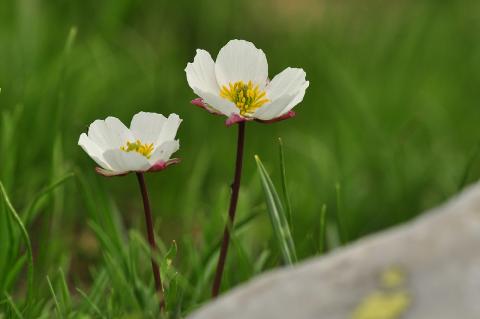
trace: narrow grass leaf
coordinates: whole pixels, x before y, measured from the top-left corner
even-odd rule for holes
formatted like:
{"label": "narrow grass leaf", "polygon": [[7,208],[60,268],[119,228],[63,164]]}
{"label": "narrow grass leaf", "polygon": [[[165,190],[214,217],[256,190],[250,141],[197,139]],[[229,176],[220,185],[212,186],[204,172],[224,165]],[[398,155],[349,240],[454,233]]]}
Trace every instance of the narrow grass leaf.
{"label": "narrow grass leaf", "polygon": [[326,250],[326,214],[327,208],[325,204],[322,207],[320,214],[319,235],[318,239],[319,243],[319,253],[322,254],[327,251]]}
{"label": "narrow grass leaf", "polygon": [[341,201],[341,186],[339,182],[338,181],[335,185],[336,197],[336,218],[338,230],[339,235],[341,244],[343,245],[347,243],[348,239],[346,228],[343,218],[343,215]]}
{"label": "narrow grass leaf", "polygon": [[11,261],[16,259],[18,251],[19,241],[16,236],[12,218],[11,214],[6,213],[7,207],[2,201],[1,208],[1,216],[3,217],[4,223],[0,220],[0,222],[6,230],[5,232],[7,236],[0,239],[7,245],[2,245],[2,249],[4,246],[6,250],[2,250],[0,257],[1,257],[0,262],[4,262],[0,266],[3,270],[0,276],[0,282],[4,287],[5,283],[6,277],[12,267]]}
{"label": "narrow grass leaf", "polygon": [[279,150],[280,166],[281,176],[282,188],[285,205],[287,217],[287,219],[291,228],[293,233],[292,222],[292,212],[290,200],[287,187],[286,168],[285,164],[285,160],[283,146],[283,142],[281,138],[278,138],[279,144]]}
{"label": "narrow grass leaf", "polygon": [[[233,230],[232,236],[237,235],[249,225],[254,220],[261,215],[260,212],[254,212],[238,222],[235,226]],[[202,264],[204,265],[211,259],[213,255],[219,251],[221,243],[221,239],[219,239],[208,251],[203,259],[203,263]]]}
{"label": "narrow grass leaf", "polygon": [[55,307],[58,317],[61,317],[62,315],[62,311],[59,302],[52,284],[48,275],[47,274],[46,278],[49,288],[50,291],[55,305]]}
{"label": "narrow grass leaf", "polygon": [[70,310],[72,306],[71,298],[64,272],[63,272],[62,268],[59,268],[60,286],[61,289],[62,303],[64,306],[64,313],[68,313]]}
{"label": "narrow grass leaf", "polygon": [[28,257],[28,261],[27,282],[28,288],[27,303],[30,301],[33,295],[34,268],[33,261],[33,253],[30,238],[26,229],[21,219],[10,201],[3,184],[0,181],[0,190],[2,194],[3,199],[14,220],[17,224],[21,232],[24,239],[27,250]]}
{"label": "narrow grass leaf", "polygon": [[16,261],[13,265],[7,272],[5,279],[4,287],[4,291],[9,291],[15,282],[20,272],[27,261],[28,260],[28,256],[29,255],[25,254],[16,260]]}
{"label": "narrow grass leaf", "polygon": [[270,250],[266,249],[267,250],[263,250],[260,255],[257,259],[254,266],[254,274],[258,274],[261,273],[264,268],[266,263],[267,263],[268,259],[271,255],[271,254]]}
{"label": "narrow grass leaf", "polygon": [[21,319],[25,318],[23,316],[9,294],[5,294],[6,296],[6,301],[7,303],[10,307],[17,318]]}
{"label": "narrow grass leaf", "polygon": [[106,319],[107,317],[101,312],[99,308],[88,296],[85,292],[78,288],[77,289],[76,289],[81,296],[82,296],[93,311],[101,318]]}
{"label": "narrow grass leaf", "polygon": [[266,171],[259,157],[255,156],[256,161],[261,182],[264,192],[271,223],[279,246],[282,254],[284,263],[292,265],[297,260],[295,247],[286,216],[286,214],[277,192],[270,177]]}
{"label": "narrow grass leaf", "polygon": [[[105,294],[106,289],[109,285],[107,270],[103,267],[101,270],[97,272],[91,277],[95,278],[95,280],[90,290],[90,294],[89,297],[91,301],[95,304],[99,303],[101,299]],[[85,310],[85,307],[81,308]],[[82,305],[85,306],[85,304]]]}
{"label": "narrow grass leaf", "polygon": [[462,177],[458,186],[457,190],[460,191],[465,185],[467,183],[468,177],[472,168],[480,153],[480,143],[478,143],[475,147],[464,168],[463,172]]}
{"label": "narrow grass leaf", "polygon": [[254,264],[250,257],[249,256],[244,246],[238,238],[238,236],[234,233],[230,231],[230,237],[232,245],[235,249],[235,250],[238,255],[239,259],[242,263],[238,262],[237,265],[239,271],[237,273],[241,270],[243,271],[241,272],[247,272],[249,277],[253,276],[254,272]]}
{"label": "narrow grass leaf", "polygon": [[192,305],[196,305],[199,301],[203,292],[208,288],[210,278],[212,278],[215,271],[219,254],[217,249],[214,254],[204,263],[204,267],[202,273],[201,271],[201,276],[198,280],[192,295],[191,302]]}
{"label": "narrow grass leaf", "polygon": [[23,217],[24,222],[25,220],[25,225],[29,225],[35,218],[37,214],[38,210],[36,210],[38,203],[52,192],[71,178],[76,175],[72,172],[71,172],[58,179],[38,193],[35,196],[31,201]]}
{"label": "narrow grass leaf", "polygon": [[[169,249],[165,255],[161,260],[160,267],[162,278],[166,279],[171,270],[173,261],[177,254],[178,250],[178,249],[177,245],[175,241],[172,241],[172,243]],[[164,284],[168,284],[168,281],[164,280]]]}

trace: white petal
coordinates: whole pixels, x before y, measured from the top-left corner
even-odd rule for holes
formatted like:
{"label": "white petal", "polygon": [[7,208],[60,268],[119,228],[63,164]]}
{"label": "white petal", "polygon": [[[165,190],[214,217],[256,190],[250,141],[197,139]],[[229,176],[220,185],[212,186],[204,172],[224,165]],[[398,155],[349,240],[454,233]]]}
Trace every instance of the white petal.
{"label": "white petal", "polygon": [[181,124],[182,120],[177,114],[172,113],[169,116],[162,127],[161,131],[156,140],[155,145],[156,146],[163,144],[164,142],[174,140],[175,137],[180,124]]}
{"label": "white petal", "polygon": [[126,127],[118,118],[112,117],[108,117],[104,120],[107,126],[113,133],[117,138],[120,144],[119,146],[125,145],[126,141],[130,141],[134,139],[134,137],[129,128]]}
{"label": "white petal", "polygon": [[285,95],[277,99],[264,105],[260,108],[256,110],[252,117],[262,120],[270,120],[278,117],[282,115],[282,110],[286,108],[293,99],[294,97],[287,95]]}
{"label": "white petal", "polygon": [[212,94],[204,92],[200,92],[199,95],[203,98],[204,102],[208,104],[210,107],[223,114],[227,116],[229,116],[234,113],[239,115],[239,110],[235,105],[234,103],[217,95]]}
{"label": "white petal", "polygon": [[303,100],[307,87],[308,89],[309,84],[308,80],[302,87],[297,95],[292,100],[280,113],[281,116],[289,111]]}
{"label": "white petal", "polygon": [[274,78],[269,84],[266,89],[267,97],[271,102],[264,105],[253,114],[253,117],[263,120],[270,120],[278,117],[286,113],[303,100],[306,88],[309,86],[309,82],[305,80],[305,73],[303,69],[293,68],[287,68],[276,76]]}
{"label": "white petal", "polygon": [[148,170],[151,166],[146,157],[136,152],[125,152],[119,149],[113,149],[106,151],[103,155],[104,157],[111,167],[112,171],[120,173],[120,172],[137,171],[144,171]]}
{"label": "white petal", "polygon": [[275,76],[266,88],[267,97],[272,101],[284,95],[296,96],[300,90],[305,85],[306,81],[305,79],[306,75],[304,70],[299,68],[287,68]]}
{"label": "white petal", "polygon": [[197,49],[196,53],[197,52],[193,62],[188,64],[185,70],[187,79],[189,85],[198,96],[198,90],[199,90],[213,94],[218,94],[220,89],[217,83],[215,72],[215,64],[209,53],[205,50]]}
{"label": "white petal", "polygon": [[121,121],[113,117],[109,117],[103,121],[104,120],[97,120],[92,123],[89,128],[88,135],[91,140],[95,143],[103,150],[114,149],[119,148],[125,144],[127,140],[133,140],[133,136],[130,131]]}
{"label": "white petal", "polygon": [[163,143],[155,149],[154,153],[151,156],[149,160],[151,165],[153,165],[160,161],[164,161],[165,162],[169,160],[172,154],[178,150],[179,148],[179,142],[180,141],[177,140],[173,141],[168,141]]}
{"label": "white petal", "polygon": [[263,89],[266,84],[268,76],[268,66],[266,57],[263,51],[255,47],[253,43],[242,40],[231,40],[220,50],[216,60],[215,67],[216,79],[221,88],[221,86],[240,81],[249,82],[247,81],[252,81]]}
{"label": "white petal", "polygon": [[130,129],[135,139],[139,139],[144,144],[156,143],[156,142],[162,131],[162,129],[167,120],[167,118],[161,114],[155,113],[141,112],[134,115],[131,122]]}
{"label": "white petal", "polygon": [[111,132],[106,125],[104,120],[95,120],[89,127],[88,133],[88,137],[103,150],[110,149],[114,139]]}
{"label": "white petal", "polygon": [[99,166],[105,169],[111,169],[107,162],[105,160],[102,154],[103,151],[84,133],[82,133],[79,138],[78,145],[82,147],[82,148]]}

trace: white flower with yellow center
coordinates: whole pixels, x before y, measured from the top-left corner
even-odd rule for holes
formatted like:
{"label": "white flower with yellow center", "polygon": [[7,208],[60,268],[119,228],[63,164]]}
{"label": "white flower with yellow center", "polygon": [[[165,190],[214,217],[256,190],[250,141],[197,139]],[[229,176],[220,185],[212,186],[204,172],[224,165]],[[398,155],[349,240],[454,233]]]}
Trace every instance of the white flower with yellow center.
{"label": "white flower with yellow center", "polygon": [[114,117],[109,117],[104,120],[96,120],[89,127],[88,134],[81,133],[78,143],[89,156],[100,166],[95,169],[99,173],[106,176],[124,175],[130,172],[139,172],[156,171],[164,169],[168,166],[179,162],[178,158],[170,159],[171,155],[179,149],[179,141],[175,139],[178,128],[182,120],[175,114],[170,114],[168,118],[160,114],[154,113],[141,112],[133,116],[129,129],[120,120]]}
{"label": "white flower with yellow center", "polygon": [[306,74],[303,69],[295,68],[287,68],[276,76],[269,82],[268,77],[268,66],[265,54],[262,50],[256,48],[253,43],[242,40],[230,40],[219,52],[215,62],[207,51],[198,49],[193,62],[187,64],[186,73],[188,84],[199,97],[191,102],[215,114],[222,114],[228,117],[226,124],[230,125],[239,122],[250,120],[256,120],[262,122],[273,122],[294,116],[293,107],[302,101],[309,83],[305,78]]}

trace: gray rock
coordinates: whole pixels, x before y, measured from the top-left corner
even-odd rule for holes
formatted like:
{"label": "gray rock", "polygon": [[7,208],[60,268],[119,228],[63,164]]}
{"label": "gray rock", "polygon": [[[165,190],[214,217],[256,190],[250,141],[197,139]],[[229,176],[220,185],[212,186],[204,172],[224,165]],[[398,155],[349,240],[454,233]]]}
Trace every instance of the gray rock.
{"label": "gray rock", "polygon": [[363,239],[320,258],[315,258],[291,268],[284,268],[264,274],[225,294],[215,301],[206,305],[188,318],[193,319],[227,319],[245,318],[278,319],[283,318],[306,319],[404,319],[408,318],[425,319],[480,319],[480,183],[473,186],[441,207],[431,210],[412,222]]}

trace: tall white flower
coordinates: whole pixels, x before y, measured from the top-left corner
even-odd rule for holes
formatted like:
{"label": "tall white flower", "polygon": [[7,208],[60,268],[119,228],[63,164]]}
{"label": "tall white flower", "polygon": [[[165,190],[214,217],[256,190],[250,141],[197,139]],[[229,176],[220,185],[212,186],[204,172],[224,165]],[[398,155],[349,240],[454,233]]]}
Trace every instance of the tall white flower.
{"label": "tall white flower", "polygon": [[168,166],[180,162],[178,158],[170,159],[171,155],[179,149],[179,141],[175,139],[178,128],[182,120],[175,114],[170,114],[167,118],[161,114],[141,112],[133,116],[129,129],[120,120],[114,117],[108,117],[104,120],[96,120],[89,127],[88,134],[81,133],[78,143],[89,156],[100,166],[95,169],[99,173],[106,176],[124,175],[130,172],[139,172],[156,171],[164,169]]}
{"label": "tall white flower", "polygon": [[207,51],[198,49],[193,62],[187,64],[186,73],[188,84],[199,97],[191,102],[215,114],[224,115],[228,117],[226,124],[230,125],[241,121],[256,120],[262,122],[271,122],[289,118],[296,114],[291,109],[303,100],[304,95],[309,83],[305,78],[306,74],[302,68],[287,68],[276,76],[269,82],[268,77],[268,66],[266,57],[263,51],[255,47],[253,43],[242,40],[230,40],[219,52],[215,62]]}

